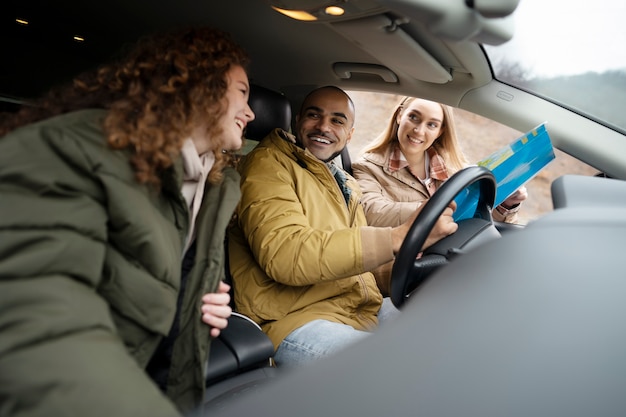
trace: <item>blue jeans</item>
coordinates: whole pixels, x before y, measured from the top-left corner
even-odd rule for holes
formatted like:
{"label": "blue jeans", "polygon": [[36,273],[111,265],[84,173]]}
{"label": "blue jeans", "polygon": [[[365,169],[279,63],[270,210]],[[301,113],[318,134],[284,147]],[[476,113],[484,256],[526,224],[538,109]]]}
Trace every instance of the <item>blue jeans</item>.
{"label": "blue jeans", "polygon": [[[370,332],[357,330],[348,325],[333,322],[326,320],[319,319],[310,322],[298,328],[289,334],[279,345],[274,356],[277,366],[281,367],[305,365],[313,361],[335,353],[368,336]],[[385,298],[378,315],[379,325],[394,318],[400,312],[393,305],[389,298]]]}

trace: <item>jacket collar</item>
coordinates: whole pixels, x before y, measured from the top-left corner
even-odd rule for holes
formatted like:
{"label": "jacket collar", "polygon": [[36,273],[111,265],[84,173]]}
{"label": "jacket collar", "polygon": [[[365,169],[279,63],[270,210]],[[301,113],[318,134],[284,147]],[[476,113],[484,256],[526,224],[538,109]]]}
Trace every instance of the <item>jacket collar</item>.
{"label": "jacket collar", "polygon": [[[326,179],[337,182],[337,179],[329,165],[319,159],[308,150],[297,145],[296,140],[294,135],[278,128],[268,134],[256,148],[265,147],[275,147],[298,165],[314,174],[319,180],[325,184],[330,184],[323,179],[326,175]],[[357,204],[361,196],[360,189],[356,181],[353,177],[341,170],[341,173],[345,176],[338,185],[344,199],[348,200],[348,207],[352,204]]]}
{"label": "jacket collar", "polygon": [[[400,148],[396,142],[391,142],[386,148],[384,153],[366,153],[363,158],[381,167],[386,174],[397,177],[399,171],[405,168],[408,170],[408,164],[401,164],[396,168],[392,167],[392,160],[395,150]],[[449,178],[448,170],[443,159],[432,146],[427,150],[429,159],[429,177],[440,181],[444,181]]]}
{"label": "jacket collar", "polygon": [[320,160],[308,150],[298,145],[294,135],[283,130],[284,129],[277,128],[265,138],[298,164],[305,169],[311,169],[311,167],[315,167],[322,166],[327,168],[325,163]]}

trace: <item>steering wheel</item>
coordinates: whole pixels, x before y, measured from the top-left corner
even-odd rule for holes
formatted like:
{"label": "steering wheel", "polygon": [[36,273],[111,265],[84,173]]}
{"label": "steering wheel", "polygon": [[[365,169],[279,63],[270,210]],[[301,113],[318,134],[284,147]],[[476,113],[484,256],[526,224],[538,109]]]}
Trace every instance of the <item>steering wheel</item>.
{"label": "steering wheel", "polygon": [[[397,255],[393,266],[391,280],[391,301],[399,309],[410,296],[411,292],[424,282],[434,271],[447,264],[453,257],[500,235],[494,224],[491,213],[496,196],[496,179],[489,169],[479,166],[471,166],[459,171],[447,180],[441,186],[425,204],[410,228]],[[451,202],[464,190],[473,191],[478,185],[478,200],[473,217],[458,221],[458,230],[425,250],[420,258],[416,258],[438,219]]]}

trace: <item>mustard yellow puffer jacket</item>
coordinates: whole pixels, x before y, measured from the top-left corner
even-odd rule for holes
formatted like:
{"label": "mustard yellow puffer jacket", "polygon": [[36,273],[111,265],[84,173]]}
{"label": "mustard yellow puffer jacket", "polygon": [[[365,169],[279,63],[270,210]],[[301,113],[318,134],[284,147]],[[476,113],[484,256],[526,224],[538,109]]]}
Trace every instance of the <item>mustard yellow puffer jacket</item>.
{"label": "mustard yellow puffer jacket", "polygon": [[348,207],[338,185],[326,164],[317,159],[313,154],[295,145],[293,137],[278,128],[262,141],[245,159],[240,166],[242,196],[237,212],[239,221],[229,232],[229,257],[237,309],[259,323],[277,347],[290,332],[311,320],[324,319],[346,324],[362,330],[370,329],[377,324],[377,315],[382,299],[373,274],[367,271],[392,260],[390,228],[369,228],[359,201],[361,194],[355,179],[349,177],[347,185],[353,190]]}

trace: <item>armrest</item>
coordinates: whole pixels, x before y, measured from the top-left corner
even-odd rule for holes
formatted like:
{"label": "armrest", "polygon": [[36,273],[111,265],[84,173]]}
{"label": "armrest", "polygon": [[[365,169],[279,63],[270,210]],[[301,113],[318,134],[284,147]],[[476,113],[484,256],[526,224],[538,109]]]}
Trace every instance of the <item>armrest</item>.
{"label": "armrest", "polygon": [[208,364],[205,375],[205,380],[207,385],[230,376],[238,374],[257,367],[269,366],[270,360],[274,353],[274,348],[272,342],[256,323],[244,315],[233,312],[229,319],[227,328],[223,330],[218,338],[212,341],[210,349]]}

